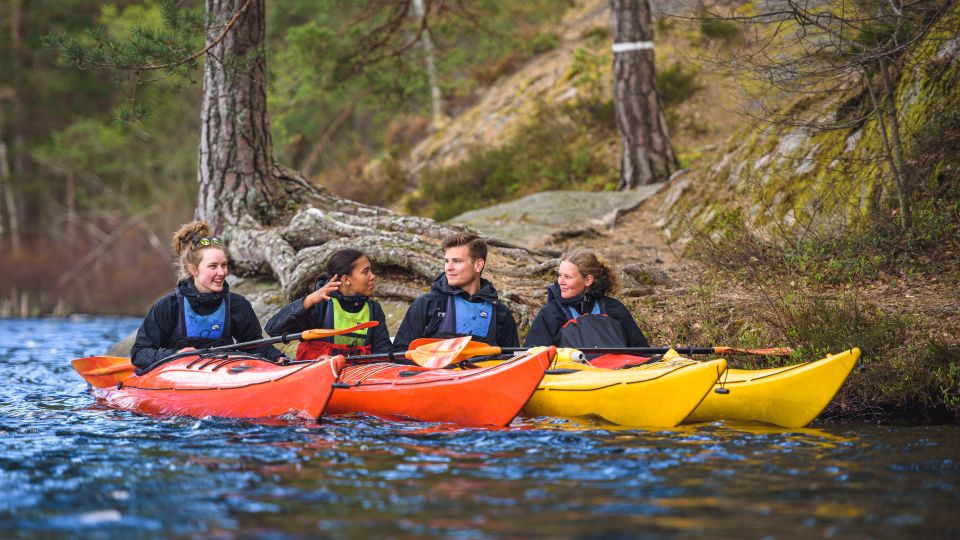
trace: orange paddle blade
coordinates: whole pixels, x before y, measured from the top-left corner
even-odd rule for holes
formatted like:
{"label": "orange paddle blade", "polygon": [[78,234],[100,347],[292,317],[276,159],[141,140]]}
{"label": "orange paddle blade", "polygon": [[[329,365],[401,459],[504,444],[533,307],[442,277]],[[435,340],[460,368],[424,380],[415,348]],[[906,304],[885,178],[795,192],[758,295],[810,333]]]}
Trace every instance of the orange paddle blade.
{"label": "orange paddle blade", "polygon": [[300,339],[303,340],[309,340],[320,339],[368,328],[374,327],[379,325],[379,321],[371,320],[346,329],[315,329],[302,332]]}
{"label": "orange paddle blade", "polygon": [[[466,345],[453,361],[456,362],[480,356],[498,355],[503,352],[501,348],[497,346],[493,346],[480,342],[474,342],[470,341]],[[418,338],[410,343],[407,350],[417,350],[421,347],[450,340],[443,340],[435,338]]]}
{"label": "orange paddle blade", "polygon": [[471,339],[470,335],[462,337],[426,343],[413,350],[409,350],[405,353],[405,357],[417,364],[421,366],[433,369],[437,369],[445,367],[451,363],[457,361],[457,357],[469,343]]}
{"label": "orange paddle blade", "polygon": [[114,386],[133,375],[135,368],[129,358],[106,356],[95,356],[76,359],[71,362],[73,368],[92,386],[100,388]]}

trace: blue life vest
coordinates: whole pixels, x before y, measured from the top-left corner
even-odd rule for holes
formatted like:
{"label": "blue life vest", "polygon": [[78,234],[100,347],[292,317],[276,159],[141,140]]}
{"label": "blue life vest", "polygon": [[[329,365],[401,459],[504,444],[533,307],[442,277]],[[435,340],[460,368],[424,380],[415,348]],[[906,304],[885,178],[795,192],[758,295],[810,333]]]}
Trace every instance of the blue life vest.
{"label": "blue life vest", "polygon": [[196,312],[186,297],[185,298],[178,288],[176,292],[179,310],[177,327],[174,332],[174,336],[177,341],[176,348],[182,348],[183,346],[206,347],[233,342],[230,330],[230,308],[229,293],[225,295],[219,306],[211,314],[203,315]]}
{"label": "blue life vest", "polygon": [[[571,306],[564,306],[570,319],[573,320],[578,319],[581,315],[578,310]],[[595,315],[604,314],[606,310],[602,310],[601,305],[602,301],[598,299],[594,304],[591,310],[590,314]]]}
{"label": "blue life vest", "polygon": [[435,336],[444,338],[464,336],[469,335],[488,344],[496,344],[496,335],[495,308],[494,304],[488,301],[472,302],[460,295],[449,295],[446,311],[442,322]]}

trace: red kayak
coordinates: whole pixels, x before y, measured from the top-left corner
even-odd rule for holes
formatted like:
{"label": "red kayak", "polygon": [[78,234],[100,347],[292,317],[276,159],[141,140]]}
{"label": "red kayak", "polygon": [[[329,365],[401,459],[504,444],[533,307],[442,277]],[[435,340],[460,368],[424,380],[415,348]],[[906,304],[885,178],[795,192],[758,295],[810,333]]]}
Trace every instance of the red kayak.
{"label": "red kayak", "polygon": [[367,413],[390,419],[400,419],[433,422],[446,422],[469,426],[505,426],[515,417],[533,394],[555,354],[555,347],[550,347],[539,352],[524,354],[490,367],[461,370],[432,369],[388,363],[380,363],[346,367],[343,371],[326,411],[331,414]]}
{"label": "red kayak", "polygon": [[[184,415],[198,417],[213,416],[235,418],[257,418],[274,417],[291,414],[313,420],[319,418],[328,402],[332,391],[331,385],[337,378],[345,362],[342,356],[280,365],[262,358],[239,354],[221,355],[189,356],[170,361],[141,376],[132,375],[116,385],[92,389],[95,396],[112,407],[155,415]],[[99,359],[93,357],[75,362]]]}

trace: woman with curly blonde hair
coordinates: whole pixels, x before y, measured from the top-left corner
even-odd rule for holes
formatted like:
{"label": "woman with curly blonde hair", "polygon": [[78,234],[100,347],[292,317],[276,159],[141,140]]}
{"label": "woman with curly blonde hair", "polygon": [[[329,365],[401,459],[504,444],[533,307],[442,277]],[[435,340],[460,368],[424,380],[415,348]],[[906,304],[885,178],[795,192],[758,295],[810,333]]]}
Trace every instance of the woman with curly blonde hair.
{"label": "woman with curly blonde hair", "polygon": [[[196,221],[183,225],[172,237],[172,247],[178,258],[178,282],[175,289],[158,300],[152,307],[138,330],[131,354],[132,364],[144,370],[158,361],[177,352],[257,340],[263,337],[261,326],[249,301],[240,295],[230,292],[226,281],[229,271],[229,253],[222,239],[213,235],[208,222]],[[248,351],[276,361],[286,360],[282,353],[274,347],[267,345]]]}

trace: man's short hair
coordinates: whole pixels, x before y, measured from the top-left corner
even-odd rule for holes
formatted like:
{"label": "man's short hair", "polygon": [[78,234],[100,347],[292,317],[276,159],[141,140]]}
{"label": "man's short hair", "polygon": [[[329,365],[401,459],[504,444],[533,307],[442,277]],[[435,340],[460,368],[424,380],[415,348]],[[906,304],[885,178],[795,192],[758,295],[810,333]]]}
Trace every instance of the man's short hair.
{"label": "man's short hair", "polygon": [[477,235],[469,233],[457,233],[445,238],[443,244],[444,251],[453,247],[468,246],[468,251],[471,257],[475,260],[486,260],[488,251],[487,243]]}

